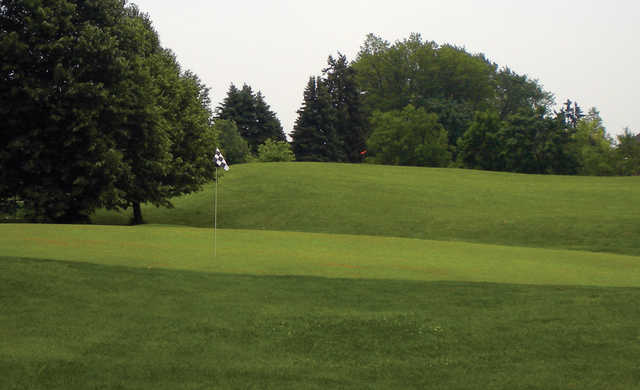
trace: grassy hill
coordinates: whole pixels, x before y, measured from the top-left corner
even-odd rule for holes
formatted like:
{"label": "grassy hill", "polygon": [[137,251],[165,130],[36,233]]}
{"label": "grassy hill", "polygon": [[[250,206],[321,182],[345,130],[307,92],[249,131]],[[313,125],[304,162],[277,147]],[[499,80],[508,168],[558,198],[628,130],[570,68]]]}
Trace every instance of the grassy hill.
{"label": "grassy hill", "polygon": [[[236,229],[253,229],[371,235],[537,247],[611,252],[640,256],[640,208],[636,205],[640,196],[640,177],[618,177],[610,178],[514,174],[466,170],[360,165],[309,163],[239,164],[227,172],[219,188],[219,226]],[[209,185],[202,192],[175,199],[175,209],[157,209],[152,206],[144,208],[143,213],[149,223],[204,227],[212,225],[211,216],[213,186]],[[127,224],[129,214],[99,211],[93,219],[97,224]]]}
{"label": "grassy hill", "polygon": [[[201,192],[175,199],[176,209],[143,208],[149,225],[136,226],[0,224],[0,389],[233,389],[237,388],[314,389],[340,388],[347,389],[639,389],[640,333],[640,243],[639,178],[598,178],[520,175],[460,170],[330,164],[291,163],[235,165],[218,186],[220,207],[215,258],[211,225],[212,184]],[[126,225],[129,215],[100,210],[93,222]]]}

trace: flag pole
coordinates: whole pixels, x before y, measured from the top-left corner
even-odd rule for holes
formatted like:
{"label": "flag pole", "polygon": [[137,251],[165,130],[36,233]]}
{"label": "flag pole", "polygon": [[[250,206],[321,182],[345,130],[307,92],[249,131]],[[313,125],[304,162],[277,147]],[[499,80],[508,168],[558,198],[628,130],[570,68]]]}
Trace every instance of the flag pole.
{"label": "flag pole", "polygon": [[216,166],[216,183],[215,190],[214,211],[214,258],[217,257],[217,203],[218,181],[218,169]]}

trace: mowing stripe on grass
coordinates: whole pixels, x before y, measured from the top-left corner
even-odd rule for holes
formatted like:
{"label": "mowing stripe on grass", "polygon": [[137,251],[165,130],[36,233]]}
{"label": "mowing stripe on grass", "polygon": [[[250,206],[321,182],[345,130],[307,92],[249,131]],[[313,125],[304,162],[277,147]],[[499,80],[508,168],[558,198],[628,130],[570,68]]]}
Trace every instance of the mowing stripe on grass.
{"label": "mowing stripe on grass", "polygon": [[588,252],[544,249],[383,237],[245,230],[218,230],[218,256],[214,259],[212,251],[212,231],[207,229],[163,226],[120,227],[114,226],[0,224],[0,254],[6,256],[87,262],[148,268],[163,268],[239,274],[270,275],[304,275],[336,278],[362,278],[437,281],[458,281],[557,285],[586,285],[632,287],[640,287],[640,257]]}

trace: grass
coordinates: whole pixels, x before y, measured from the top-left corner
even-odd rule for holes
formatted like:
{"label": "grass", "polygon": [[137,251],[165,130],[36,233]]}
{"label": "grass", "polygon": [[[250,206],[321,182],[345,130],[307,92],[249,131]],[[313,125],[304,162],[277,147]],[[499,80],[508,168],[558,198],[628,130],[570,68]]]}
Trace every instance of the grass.
{"label": "grass", "polygon": [[[235,229],[254,229],[385,236],[592,251],[640,255],[640,209],[635,203],[640,197],[640,177],[617,177],[609,178],[541,175],[523,175],[482,171],[361,165],[304,163],[236,164],[226,175],[219,189],[219,226]],[[175,209],[158,209],[152,206],[145,207],[143,213],[149,223],[202,227],[211,226],[212,188],[210,184],[205,191],[175,199]],[[99,211],[92,219],[99,224],[128,224],[129,213]]]}
{"label": "grass", "polygon": [[347,389],[431,388],[454,389],[631,389],[640,386],[640,359],[639,306],[628,304],[640,300],[640,289],[566,286],[535,286],[485,283],[323,278],[303,276],[252,276],[2,257],[0,261],[0,389],[233,389],[237,388],[308,389],[342,388]]}
{"label": "grass", "polygon": [[115,226],[48,225],[0,224],[0,245],[3,255],[26,258],[89,262],[101,264],[148,268],[160,268],[253,275],[285,275],[316,276],[330,278],[354,278],[434,281],[459,281],[527,284],[640,287],[640,257],[611,254],[453,242],[445,242],[388,237],[238,230],[219,230],[217,237],[217,257],[213,258],[213,235],[210,229],[158,226],[123,227]]}
{"label": "grass", "polygon": [[[222,181],[216,258],[210,219],[213,187],[175,200],[176,209],[143,208],[149,226],[0,224],[0,389],[320,389],[333,388],[356,389],[629,389],[640,388],[640,287],[640,211],[634,203],[640,194],[640,178],[596,178],[522,175],[456,170],[294,163],[235,165]],[[101,210],[93,218],[98,224],[126,225],[129,215]]]}

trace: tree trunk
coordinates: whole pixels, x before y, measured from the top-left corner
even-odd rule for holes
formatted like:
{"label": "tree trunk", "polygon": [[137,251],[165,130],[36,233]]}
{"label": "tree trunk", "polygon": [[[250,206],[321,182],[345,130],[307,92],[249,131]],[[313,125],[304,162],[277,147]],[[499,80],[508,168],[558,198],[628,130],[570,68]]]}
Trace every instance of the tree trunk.
{"label": "tree trunk", "polygon": [[142,212],[141,211],[141,206],[139,202],[133,202],[132,206],[133,208],[133,214],[132,225],[138,225],[143,224]]}

